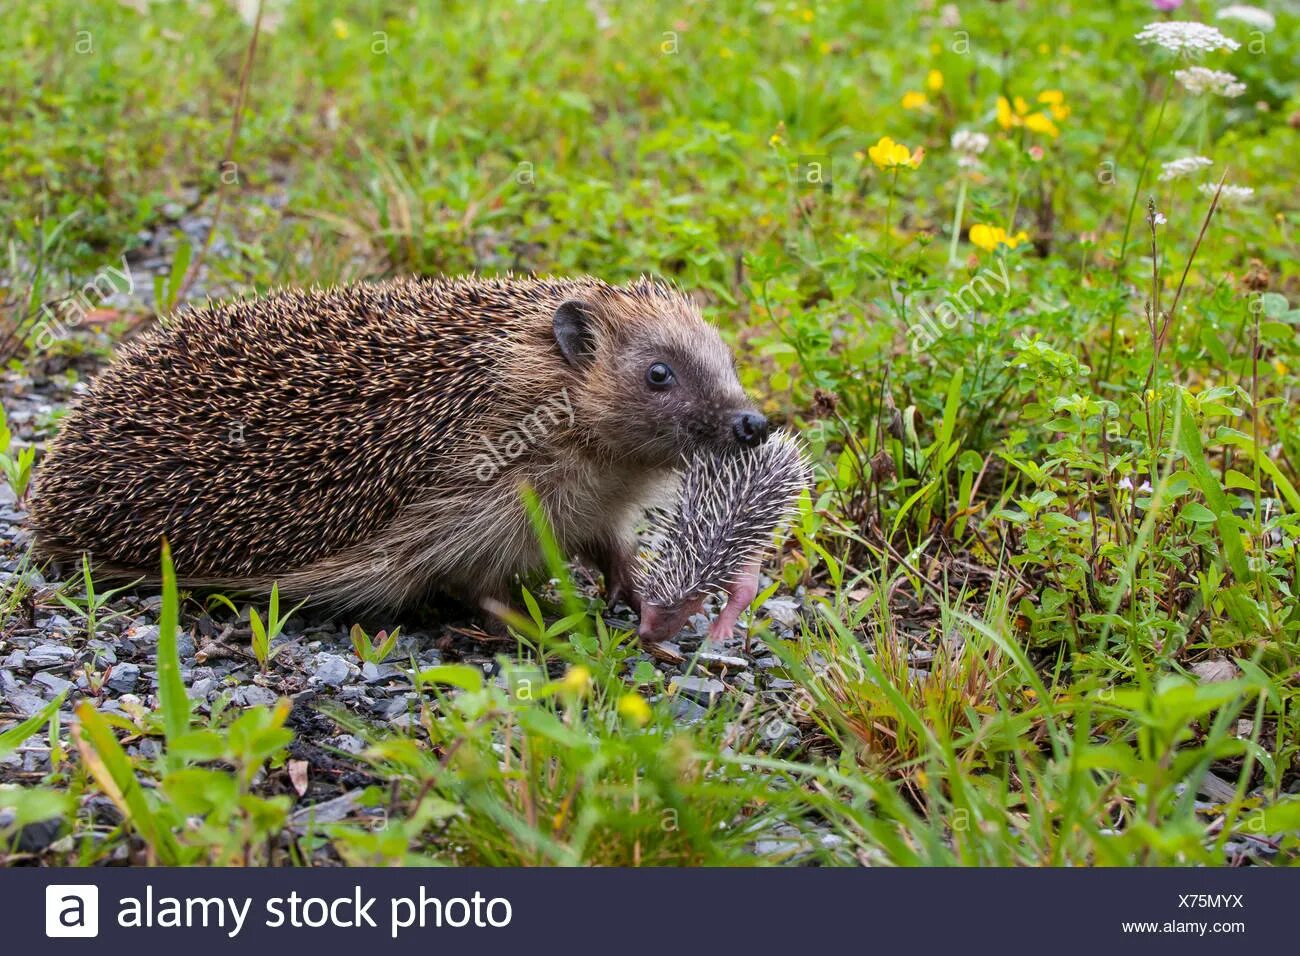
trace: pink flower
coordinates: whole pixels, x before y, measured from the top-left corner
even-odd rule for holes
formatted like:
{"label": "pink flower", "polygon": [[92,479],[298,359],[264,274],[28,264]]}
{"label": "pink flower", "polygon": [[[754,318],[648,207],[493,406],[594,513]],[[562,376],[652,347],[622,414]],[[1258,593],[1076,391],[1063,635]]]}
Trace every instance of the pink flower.
{"label": "pink flower", "polygon": [[1183,5],[1183,0],[1152,0],[1152,6],[1156,9],[1165,12],[1173,11],[1179,8]]}

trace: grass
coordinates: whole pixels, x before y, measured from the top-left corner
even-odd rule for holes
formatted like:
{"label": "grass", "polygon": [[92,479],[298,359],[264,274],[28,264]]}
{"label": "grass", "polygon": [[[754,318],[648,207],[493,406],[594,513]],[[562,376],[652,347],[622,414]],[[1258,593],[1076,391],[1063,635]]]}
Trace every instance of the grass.
{"label": "grass", "polygon": [[[14,365],[59,374],[175,304],[243,291],[417,272],[592,272],[612,281],[657,272],[697,292],[740,356],[743,382],[770,415],[806,437],[818,480],[773,571],[781,589],[802,588],[808,612],[794,641],[766,636],[786,692],[728,696],[697,725],[674,722],[672,688],[568,589],[558,621],[529,596],[521,650],[501,659],[503,684],[458,667],[420,674],[425,693],[405,732],[355,726],[368,779],[356,820],[318,823],[273,782],[291,776],[290,715],[285,706],[193,715],[175,681],[159,681],[158,709],[114,717],[80,704],[69,750],[56,708],[0,732],[0,756],[39,731],[50,740],[51,772],[0,790],[16,821],[0,828],[15,862],[23,824],[72,812],[49,862],[94,863],[118,853],[157,863],[306,863],[323,848],[346,862],[505,864],[1223,864],[1264,846],[1256,862],[1295,862],[1300,844],[1297,762],[1300,658],[1300,338],[1293,250],[1294,15],[1267,34],[1212,20],[1242,45],[1203,60],[1247,83],[1243,97],[1191,96],[1171,76],[1186,63],[1133,39],[1155,10],[1067,3],[1042,16],[1010,4],[960,4],[959,24],[943,11],[804,4],[447,4],[436,13],[369,2],[267,7],[258,37],[227,4],[153,4],[144,16],[118,3],[34,2],[0,41],[1,338]],[[25,496],[32,457],[9,435],[0,458],[17,499]],[[84,291],[127,254],[134,291],[108,300]],[[1161,180],[1161,163],[1194,153],[1214,160],[1198,177]],[[74,605],[92,633],[105,596],[87,575]],[[173,656],[180,596],[167,593],[158,665]],[[41,305],[79,320],[59,341],[40,340]],[[906,146],[908,165],[879,168],[870,150],[885,135]],[[34,595],[18,573],[0,603],[9,623]],[[964,165],[950,139],[962,128],[990,138]],[[384,660],[393,647],[358,630],[358,659]],[[133,756],[123,744],[155,738],[158,757]],[[798,745],[773,743],[781,724],[799,729]]]}

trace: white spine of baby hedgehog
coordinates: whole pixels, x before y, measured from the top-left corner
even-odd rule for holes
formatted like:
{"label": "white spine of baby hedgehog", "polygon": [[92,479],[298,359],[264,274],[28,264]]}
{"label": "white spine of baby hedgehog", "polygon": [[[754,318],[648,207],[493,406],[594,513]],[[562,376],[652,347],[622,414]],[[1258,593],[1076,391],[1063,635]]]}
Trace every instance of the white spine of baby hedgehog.
{"label": "white spine of baby hedgehog", "polygon": [[641,638],[654,642],[674,636],[689,617],[699,611],[708,595],[725,590],[728,602],[710,628],[709,637],[716,642],[731,635],[740,614],[756,596],[760,563],[772,544],[776,529],[792,516],[800,493],[811,484],[811,467],[798,438],[782,431],[755,449],[736,453],[705,450],[693,455],[681,476],[679,495],[672,509],[659,513],[638,556],[637,576],[642,597]]}

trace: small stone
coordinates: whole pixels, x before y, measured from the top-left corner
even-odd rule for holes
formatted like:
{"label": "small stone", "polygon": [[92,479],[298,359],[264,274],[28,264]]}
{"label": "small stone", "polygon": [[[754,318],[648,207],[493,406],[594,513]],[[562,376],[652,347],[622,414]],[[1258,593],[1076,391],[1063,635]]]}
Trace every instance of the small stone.
{"label": "small stone", "polygon": [[394,699],[377,701],[372,708],[372,712],[381,719],[390,720],[399,715],[406,713],[408,709],[408,699],[405,695]]}
{"label": "small stone", "polygon": [[316,670],[308,681],[313,684],[324,686],[340,686],[348,680],[350,673],[350,665],[344,658],[333,654],[321,654],[317,659]]}
{"label": "small stone", "polygon": [[32,678],[33,684],[39,684],[47,688],[55,695],[65,692],[72,689],[73,685],[70,681],[48,672],[39,672]]}
{"label": "small stone", "polygon": [[48,704],[43,698],[26,691],[20,691],[6,695],[5,699],[18,713],[24,719],[33,716],[41,711]]}
{"label": "small stone", "polygon": [[189,696],[201,700],[205,700],[213,687],[214,681],[212,677],[203,677],[193,682],[189,689]]}
{"label": "small stone", "polygon": [[761,737],[770,751],[775,752],[781,752],[797,747],[800,741],[800,735],[798,729],[792,724],[778,718],[774,718],[763,724],[760,730]]}
{"label": "small stone", "polygon": [[715,672],[724,672],[747,669],[749,665],[747,661],[743,658],[712,651],[702,651],[695,655],[700,664],[709,670]]}
{"label": "small stone", "polygon": [[799,605],[793,597],[787,596],[775,596],[770,598],[762,605],[761,612],[774,622],[786,628],[794,628],[799,619]]}
{"label": "small stone", "polygon": [[54,666],[71,660],[74,656],[74,652],[71,648],[61,644],[41,644],[29,649],[26,656],[26,662],[29,667],[42,668]]}
{"label": "small stone", "polygon": [[708,713],[707,708],[686,697],[680,696],[675,696],[671,698],[670,709],[673,717],[680,722],[688,725],[696,723],[703,719]]}
{"label": "small stone", "polygon": [[275,704],[278,698],[276,694],[268,689],[257,685],[248,685],[236,689],[232,695],[232,702],[241,707],[268,706]]}
{"label": "small stone", "polygon": [[726,689],[726,685],[720,681],[712,678],[690,677],[679,677],[672,680],[672,688],[679,694],[684,695],[706,705],[712,704]]}
{"label": "small stone", "polygon": [[1219,682],[1231,680],[1237,677],[1239,672],[1234,662],[1222,659],[1203,661],[1195,664],[1189,669],[1203,682]]}
{"label": "small stone", "polygon": [[156,645],[159,633],[159,627],[156,625],[138,625],[130,630],[128,633],[131,639],[139,645],[151,647]]}
{"label": "small stone", "polygon": [[352,734],[344,734],[335,737],[329,738],[322,742],[327,746],[333,747],[341,751],[352,754],[360,754],[365,748],[364,741]]}
{"label": "small stone", "polygon": [[106,682],[106,686],[118,693],[130,693],[134,691],[140,675],[140,667],[132,662],[114,665]]}

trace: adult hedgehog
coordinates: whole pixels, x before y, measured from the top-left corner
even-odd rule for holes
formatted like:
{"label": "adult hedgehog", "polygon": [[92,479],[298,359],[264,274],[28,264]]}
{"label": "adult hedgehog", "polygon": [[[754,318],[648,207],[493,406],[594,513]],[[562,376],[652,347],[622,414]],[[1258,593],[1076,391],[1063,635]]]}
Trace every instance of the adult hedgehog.
{"label": "adult hedgehog", "polygon": [[161,538],[167,537],[182,584],[259,591],[278,581],[282,592],[340,608],[392,610],[442,590],[476,602],[507,599],[513,575],[541,567],[540,552],[518,488],[531,484],[563,549],[603,569],[609,590],[633,598],[634,521],[673,467],[695,451],[758,445],[768,424],[748,401],[736,379],[731,353],[686,297],[656,280],[615,287],[595,279],[466,279],[405,279],[324,290],[291,291],[185,311],[122,352],[70,414],[38,473],[33,517],[38,550],[56,557],[90,552],[94,567],[114,575],[157,577]]}

